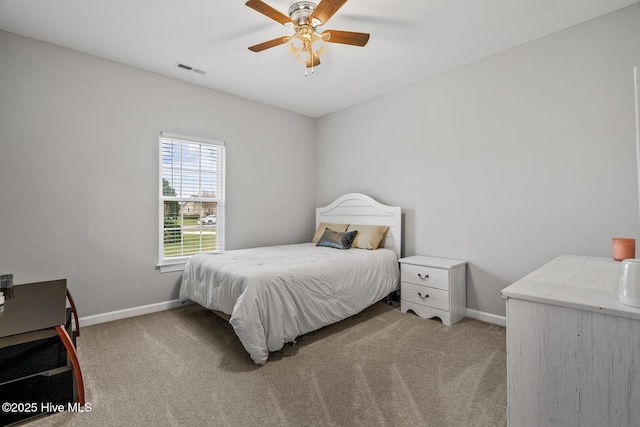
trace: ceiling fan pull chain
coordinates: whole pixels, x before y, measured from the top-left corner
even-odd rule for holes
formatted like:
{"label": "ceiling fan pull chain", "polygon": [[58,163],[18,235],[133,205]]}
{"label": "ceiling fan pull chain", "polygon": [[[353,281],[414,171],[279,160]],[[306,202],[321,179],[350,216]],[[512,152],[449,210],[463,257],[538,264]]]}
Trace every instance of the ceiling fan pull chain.
{"label": "ceiling fan pull chain", "polygon": [[314,71],[314,54],[313,49],[311,44],[309,44],[309,53],[311,60],[311,72],[313,75]]}

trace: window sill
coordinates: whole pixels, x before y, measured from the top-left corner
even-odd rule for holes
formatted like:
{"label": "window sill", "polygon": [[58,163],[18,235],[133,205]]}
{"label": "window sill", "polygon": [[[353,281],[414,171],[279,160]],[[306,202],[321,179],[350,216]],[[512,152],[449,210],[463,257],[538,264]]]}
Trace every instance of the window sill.
{"label": "window sill", "polygon": [[156,266],[160,269],[160,273],[166,273],[184,271],[187,262],[186,260],[178,263],[164,264],[159,264]]}
{"label": "window sill", "polygon": [[[184,271],[187,263],[190,257],[186,257],[174,260],[170,260],[162,263],[156,264],[161,273],[168,273],[173,272]],[[219,251],[217,252],[202,252],[208,254],[218,254],[224,251]]]}

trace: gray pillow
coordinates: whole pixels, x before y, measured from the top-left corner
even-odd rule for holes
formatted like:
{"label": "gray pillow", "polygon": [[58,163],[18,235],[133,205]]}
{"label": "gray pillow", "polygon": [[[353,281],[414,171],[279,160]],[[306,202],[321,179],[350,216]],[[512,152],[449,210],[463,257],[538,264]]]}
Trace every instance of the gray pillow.
{"label": "gray pillow", "polygon": [[346,232],[337,232],[330,229],[327,227],[321,237],[316,244],[316,246],[321,246],[333,248],[338,249],[349,249],[358,232],[357,230]]}

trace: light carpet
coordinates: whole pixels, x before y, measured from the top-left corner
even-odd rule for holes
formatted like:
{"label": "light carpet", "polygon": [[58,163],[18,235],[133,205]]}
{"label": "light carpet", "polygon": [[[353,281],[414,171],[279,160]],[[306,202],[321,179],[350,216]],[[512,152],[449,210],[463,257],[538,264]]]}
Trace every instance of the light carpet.
{"label": "light carpet", "polygon": [[351,318],[301,337],[296,346],[287,346],[271,355],[265,366],[256,366],[245,351],[230,325],[211,312],[195,304],[167,311],[82,328],[78,343],[79,357],[84,377],[87,402],[91,404],[91,412],[54,414],[32,421],[27,426],[136,426],[140,425],[185,426],[506,426],[506,328],[466,318],[449,328],[436,319],[422,319],[412,313],[402,314],[398,304],[390,306],[380,302]]}

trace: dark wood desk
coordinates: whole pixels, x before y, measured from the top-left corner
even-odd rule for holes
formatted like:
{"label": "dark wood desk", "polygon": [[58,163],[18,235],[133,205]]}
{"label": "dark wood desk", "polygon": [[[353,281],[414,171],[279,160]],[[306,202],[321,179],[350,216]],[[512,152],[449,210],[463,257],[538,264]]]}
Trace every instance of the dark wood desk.
{"label": "dark wood desk", "polygon": [[[81,405],[85,405],[83,380],[75,348],[75,338],[78,334],[72,331],[71,317],[73,314],[77,325],[77,315],[73,301],[68,293],[65,279],[14,286],[0,311],[0,403],[27,403],[31,406],[24,406],[7,411],[0,409],[0,425],[7,425],[47,413],[46,404],[64,404],[66,409],[69,402],[77,402]],[[72,308],[67,308],[68,297]],[[78,324],[75,331],[79,331]]]}

